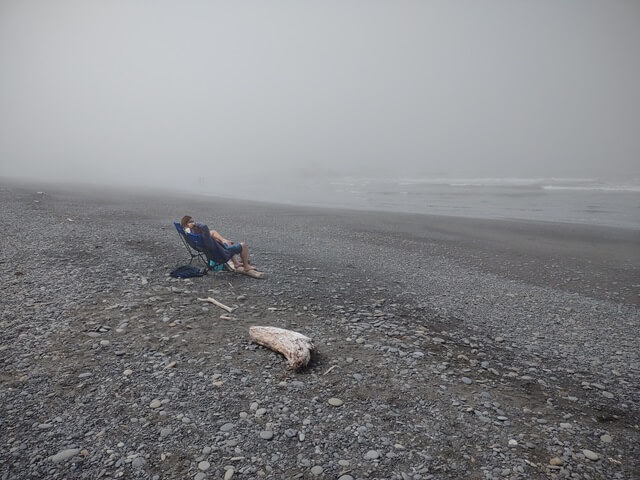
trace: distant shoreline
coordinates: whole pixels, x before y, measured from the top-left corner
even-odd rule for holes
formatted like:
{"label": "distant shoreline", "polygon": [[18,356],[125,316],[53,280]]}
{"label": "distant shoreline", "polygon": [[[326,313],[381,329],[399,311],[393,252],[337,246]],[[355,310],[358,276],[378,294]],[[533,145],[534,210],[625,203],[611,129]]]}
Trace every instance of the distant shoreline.
{"label": "distant shoreline", "polygon": [[310,179],[299,183],[291,182],[255,186],[250,190],[216,191],[198,190],[203,194],[232,199],[263,200],[278,204],[369,211],[426,214],[482,219],[538,221],[574,224],[607,226],[640,230],[640,182],[606,182],[582,179],[470,179],[446,180],[440,179],[404,181],[400,179],[363,179],[338,180]]}
{"label": "distant shoreline", "polygon": [[[265,205],[277,208],[296,208],[344,212],[380,214],[417,215],[436,218],[465,220],[487,222],[528,223],[532,225],[564,226],[578,228],[611,229],[625,235],[625,231],[632,235],[640,232],[640,195],[634,191],[614,192],[624,195],[638,195],[638,215],[636,224],[619,224],[597,223],[572,219],[532,218],[524,218],[520,216],[508,216],[484,215],[475,210],[474,214],[449,212],[443,213],[435,211],[417,211],[409,209],[389,208],[382,208],[374,206],[352,205],[345,205],[317,202],[304,202],[255,198],[238,194],[229,194],[209,192],[196,189],[192,190],[150,186],[141,186],[123,185],[117,186],[105,184],[90,184],[71,182],[58,182],[34,181],[26,179],[0,179],[0,185],[13,185],[23,188],[50,191],[75,192],[80,194],[110,197],[115,191],[127,195],[139,196],[176,197],[198,197],[218,201],[235,203],[239,202],[258,205]],[[608,191],[603,194],[613,193]]]}

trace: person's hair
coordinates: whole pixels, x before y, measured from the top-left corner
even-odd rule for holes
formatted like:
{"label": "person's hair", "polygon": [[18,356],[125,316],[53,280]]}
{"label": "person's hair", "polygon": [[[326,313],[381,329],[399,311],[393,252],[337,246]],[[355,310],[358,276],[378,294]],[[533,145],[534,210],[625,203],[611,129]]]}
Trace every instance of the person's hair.
{"label": "person's hair", "polygon": [[194,219],[190,216],[185,214],[184,218],[183,216],[180,223],[183,228],[187,226],[186,225],[192,221]]}

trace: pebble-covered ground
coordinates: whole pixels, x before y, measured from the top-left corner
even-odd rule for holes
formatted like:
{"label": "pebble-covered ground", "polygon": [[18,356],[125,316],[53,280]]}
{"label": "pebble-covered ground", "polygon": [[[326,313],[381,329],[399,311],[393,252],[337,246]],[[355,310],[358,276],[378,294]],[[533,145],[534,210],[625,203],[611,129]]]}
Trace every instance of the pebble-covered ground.
{"label": "pebble-covered ground", "polygon": [[[493,222],[505,231],[492,241],[485,230],[465,234],[456,226],[484,224],[427,217],[322,210],[232,202],[193,196],[164,196],[101,190],[81,193],[51,187],[0,185],[1,222],[0,415],[0,479],[250,479],[254,478],[411,479],[640,479],[640,342],[638,233],[608,230],[588,242],[578,227]],[[202,278],[175,280],[167,274],[189,258],[171,223],[187,212],[231,238],[248,242],[254,263],[269,275],[264,281],[233,273],[212,273]],[[288,328],[312,337],[319,350],[310,367],[300,372],[288,371],[284,357],[251,343],[247,329],[254,324]],[[236,309],[230,314],[197,298],[210,296]]]}

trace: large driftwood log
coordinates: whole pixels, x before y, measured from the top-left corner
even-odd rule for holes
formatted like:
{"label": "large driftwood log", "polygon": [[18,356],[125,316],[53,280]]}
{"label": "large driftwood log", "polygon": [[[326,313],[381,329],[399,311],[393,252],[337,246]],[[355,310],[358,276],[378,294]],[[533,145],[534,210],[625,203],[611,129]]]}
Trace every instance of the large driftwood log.
{"label": "large driftwood log", "polygon": [[284,355],[288,361],[289,366],[294,369],[298,369],[307,366],[310,360],[315,347],[311,339],[297,332],[292,331],[275,327],[254,326],[249,328],[250,337],[254,342]]}

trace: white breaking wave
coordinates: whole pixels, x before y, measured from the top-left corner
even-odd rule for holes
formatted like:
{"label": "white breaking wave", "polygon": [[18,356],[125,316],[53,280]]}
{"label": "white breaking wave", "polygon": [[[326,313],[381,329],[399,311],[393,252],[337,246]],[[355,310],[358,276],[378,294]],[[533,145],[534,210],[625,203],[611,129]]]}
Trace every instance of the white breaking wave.
{"label": "white breaking wave", "polygon": [[525,187],[541,187],[548,184],[584,184],[597,183],[598,180],[590,178],[546,178],[496,177],[468,178],[447,178],[439,177],[437,178],[422,178],[410,179],[404,178],[396,180],[398,185],[417,185],[421,184],[432,185],[440,185],[456,187],[467,187],[471,186],[484,187],[498,187],[502,186]]}
{"label": "white breaking wave", "polygon": [[640,193],[640,185],[543,185],[541,189],[548,190],[558,190],[581,191],[598,191],[621,192],[635,192]]}
{"label": "white breaking wave", "polygon": [[546,190],[604,191],[615,192],[640,192],[640,179],[635,179],[627,183],[622,183],[589,178],[526,178],[510,177],[506,178],[493,177],[489,178],[436,178],[400,179],[390,182],[395,183],[399,186],[426,185],[456,187],[507,187],[538,188]]}

